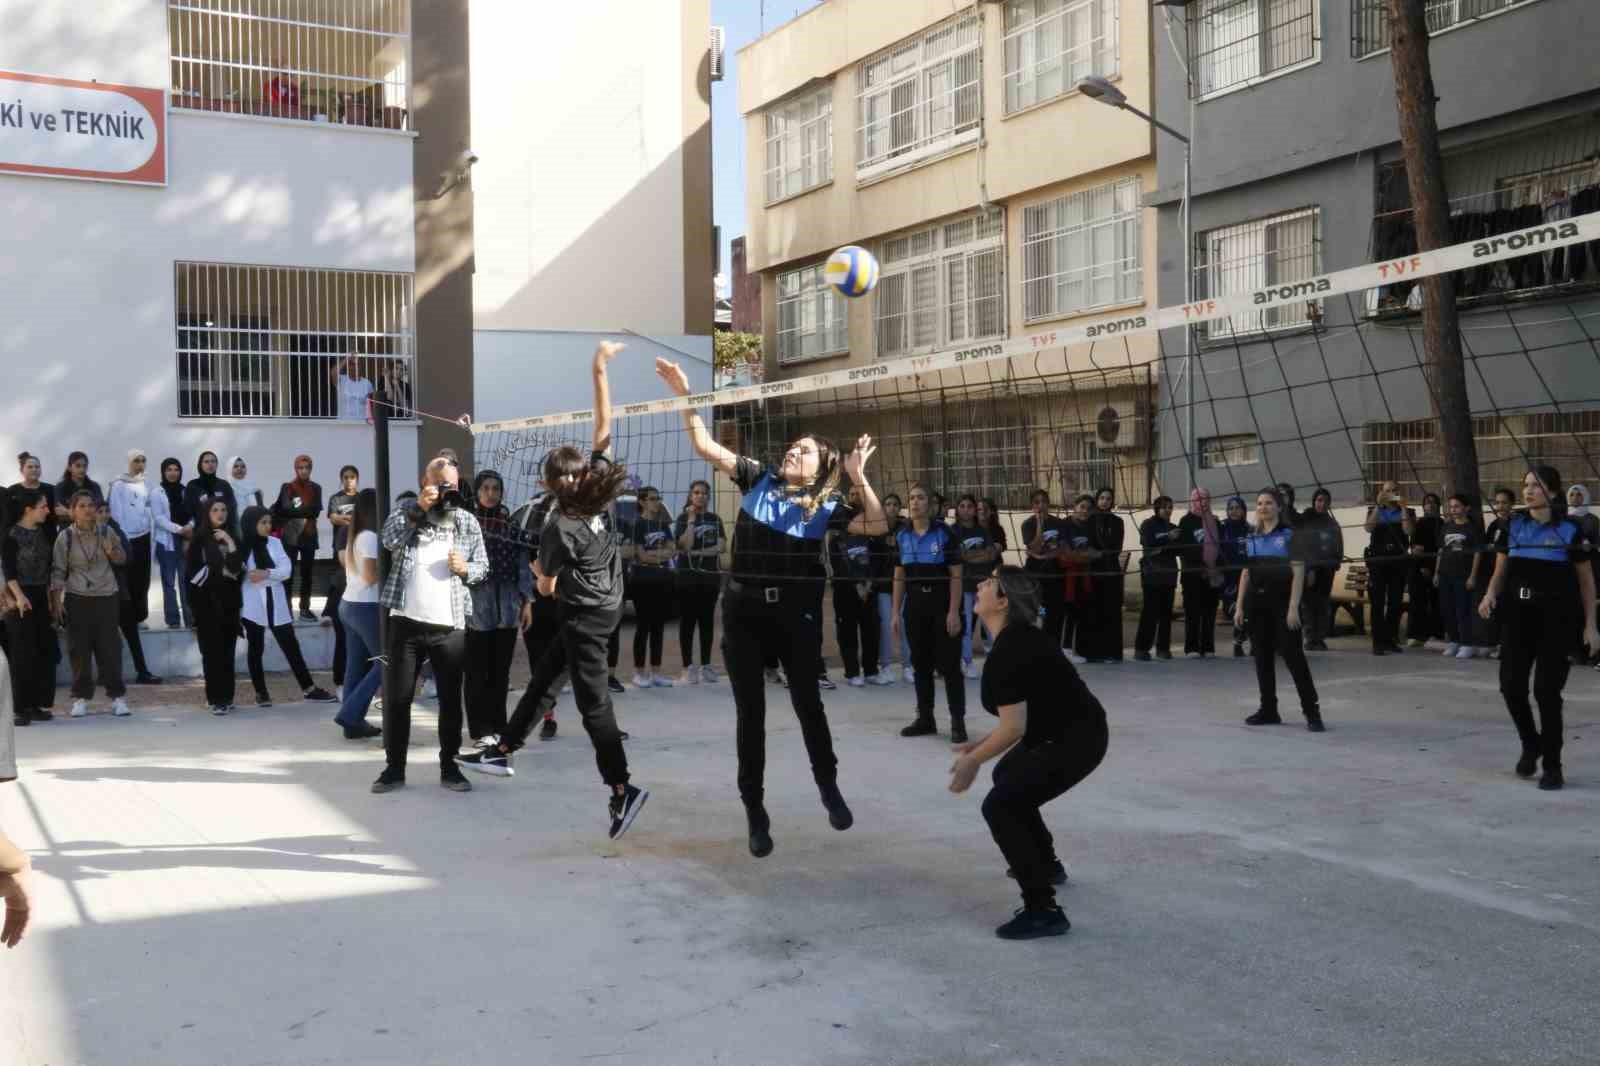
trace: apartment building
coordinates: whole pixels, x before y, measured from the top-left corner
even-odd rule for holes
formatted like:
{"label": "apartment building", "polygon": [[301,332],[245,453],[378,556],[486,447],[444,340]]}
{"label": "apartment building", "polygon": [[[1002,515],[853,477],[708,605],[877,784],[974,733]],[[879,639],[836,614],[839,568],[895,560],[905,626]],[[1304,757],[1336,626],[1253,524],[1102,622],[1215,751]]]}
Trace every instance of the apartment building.
{"label": "apartment building", "polygon": [[[89,452],[92,476],[105,483],[123,471],[128,448],[144,448],[154,466],[166,454],[181,458],[190,477],[201,450],[247,457],[253,478],[267,489],[293,476],[293,456],[310,453],[327,485],[346,461],[373,475],[373,437],[359,387],[346,389],[338,376],[354,357],[353,379],[386,384],[406,410],[446,406],[458,384],[448,356],[469,340],[468,305],[450,298],[462,265],[438,249],[459,236],[448,225],[417,226],[443,208],[413,190],[434,183],[444,153],[466,136],[465,96],[449,90],[454,69],[465,70],[465,0],[435,4],[415,23],[409,0],[121,0],[86,6],[0,0],[0,92],[21,124],[0,129],[0,359],[8,386],[0,392],[0,454],[37,453],[54,480],[72,449]],[[396,482],[413,481],[419,452],[447,438],[405,416],[392,433]]]}
{"label": "apartment building", "polygon": [[[1415,251],[1415,234],[1400,147],[1384,0],[1194,0],[1156,10],[1155,93],[1158,117],[1192,136],[1193,224],[1186,238],[1180,214],[1184,155],[1169,141],[1158,154],[1159,295],[1162,306],[1183,303],[1186,239],[1197,298],[1247,291]],[[1289,305],[1201,330],[1194,437],[1199,480],[1216,493],[1273,482],[1329,485],[1340,503],[1358,501],[1380,480],[1394,478],[1416,495],[1439,486],[1439,448],[1427,384],[1420,368],[1420,294],[1405,282],[1358,295]],[[1431,58],[1454,239],[1478,239],[1600,205],[1600,90],[1584,42],[1600,39],[1600,6],[1586,0],[1427,0]],[[1587,253],[1527,258],[1457,276],[1470,390],[1485,486],[1520,480],[1527,453],[1580,479],[1595,473],[1588,456],[1600,455],[1600,369],[1593,352],[1600,271]],[[1164,480],[1183,482],[1183,406],[1163,403]],[[1184,342],[1170,333],[1162,339],[1170,351]]]}
{"label": "apartment building", "polygon": [[[944,349],[1030,335],[1082,318],[1136,313],[1154,302],[1155,221],[1142,202],[1156,184],[1150,127],[1077,92],[1080,78],[1109,78],[1142,110],[1150,103],[1149,5],[1143,0],[1011,0],[953,4],[945,0],[828,0],[739,52],[739,108],[746,119],[747,269],[760,279],[767,382],[841,368],[868,368]],[[881,483],[904,490],[915,479],[950,493],[978,490],[1008,507],[1025,507],[1032,487],[1044,485],[1057,500],[1110,483],[1126,503],[1147,500],[1152,486],[1150,406],[1159,373],[1154,338],[1132,338],[1066,349],[1051,346],[1002,366],[865,385],[852,394],[770,401],[759,419],[728,432],[750,447],[781,436],[790,424],[822,427],[843,440],[869,430],[883,442]],[[825,285],[821,267],[833,250],[850,243],[874,250],[883,271],[873,294],[851,301]]]}

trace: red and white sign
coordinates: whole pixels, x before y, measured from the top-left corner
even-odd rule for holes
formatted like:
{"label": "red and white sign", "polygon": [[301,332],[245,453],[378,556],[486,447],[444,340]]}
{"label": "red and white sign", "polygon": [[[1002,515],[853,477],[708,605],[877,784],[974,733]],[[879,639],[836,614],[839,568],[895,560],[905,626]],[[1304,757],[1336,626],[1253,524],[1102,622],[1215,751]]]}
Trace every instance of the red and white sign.
{"label": "red and white sign", "polygon": [[0,70],[0,172],[165,186],[167,167],[167,115],[165,91],[10,72]]}

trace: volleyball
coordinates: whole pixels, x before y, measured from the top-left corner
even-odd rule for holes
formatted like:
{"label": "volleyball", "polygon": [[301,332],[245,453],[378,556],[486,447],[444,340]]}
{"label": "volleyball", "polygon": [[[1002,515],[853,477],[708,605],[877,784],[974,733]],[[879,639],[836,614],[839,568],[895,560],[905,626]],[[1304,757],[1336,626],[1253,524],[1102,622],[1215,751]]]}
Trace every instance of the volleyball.
{"label": "volleyball", "polygon": [[860,297],[870,292],[878,281],[879,265],[874,256],[865,249],[858,246],[846,246],[838,250],[830,257],[825,266],[825,277],[830,284],[847,297]]}

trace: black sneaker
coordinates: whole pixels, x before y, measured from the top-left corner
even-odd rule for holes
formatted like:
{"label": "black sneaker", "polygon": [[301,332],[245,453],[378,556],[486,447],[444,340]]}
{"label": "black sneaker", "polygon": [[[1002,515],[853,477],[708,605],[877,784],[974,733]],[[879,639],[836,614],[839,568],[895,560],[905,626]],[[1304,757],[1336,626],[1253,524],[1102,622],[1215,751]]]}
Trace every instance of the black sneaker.
{"label": "black sneaker", "polygon": [[819,792],[822,803],[827,810],[830,824],[837,831],[847,831],[853,824],[853,815],[835,783],[819,786]]}
{"label": "black sneaker", "polygon": [[951,740],[952,744],[963,744],[968,742],[968,735],[963,720],[953,720],[951,726]]}
{"label": "black sneaker", "polygon": [[52,711],[48,709],[35,709],[29,712],[29,716],[33,722],[46,722],[54,719],[54,715]]}
{"label": "black sneaker", "polygon": [[30,726],[33,720],[31,716],[25,711],[14,712],[14,725],[20,727]]}
{"label": "black sneaker", "polygon": [[[1062,886],[1068,882],[1068,874],[1064,864],[1058,860],[1051,864],[1050,883],[1054,886]],[[1016,876],[1013,868],[1007,868],[1006,875],[1014,880]]]}
{"label": "black sneaker", "polygon": [[1515,773],[1521,778],[1532,778],[1537,771],[1537,765],[1539,754],[1535,752],[1524,751],[1515,766]]}
{"label": "black sneaker", "polygon": [[455,762],[463,768],[488,775],[506,777],[515,776],[510,753],[502,752],[496,744],[492,747],[481,747],[468,754],[456,756]]}
{"label": "black sneaker", "polygon": [[631,826],[649,797],[649,792],[628,784],[621,795],[613,793],[609,801],[610,823],[609,836],[613,839],[619,838],[626,833]]}
{"label": "black sneaker", "polygon": [[1235,643],[1233,646],[1233,657],[1238,658],[1242,658],[1246,655],[1244,647],[1242,643]]}
{"label": "black sneaker", "polygon": [[302,608],[302,609],[299,613],[299,619],[303,621],[314,622],[318,621],[317,616],[315,615],[307,609]]}
{"label": "black sneaker", "polygon": [[339,702],[336,696],[317,686],[305,691],[303,699],[307,702],[318,703],[334,703]]}
{"label": "black sneaker", "polygon": [[818,684],[820,689],[828,691],[835,691],[837,687],[836,683],[829,678],[825,673],[818,678]]}
{"label": "black sneaker", "polygon": [[607,685],[610,692],[614,694],[621,694],[626,691],[625,686],[612,674],[608,679]]}
{"label": "black sneaker", "polygon": [[386,768],[374,782],[371,787],[371,792],[378,794],[387,793],[405,787],[405,777],[403,772]]}
{"label": "black sneaker", "polygon": [[1020,940],[1062,935],[1070,929],[1070,922],[1062,910],[1056,906],[1038,909],[1023,907],[1015,912],[1013,919],[995,929],[996,937],[1009,940]]}
{"label": "black sneaker", "polygon": [[1154,654],[1156,659],[1164,661],[1171,660],[1172,658],[1172,653],[1168,651],[1157,650]]}
{"label": "black sneaker", "polygon": [[209,709],[211,715],[219,717],[226,716],[230,713],[230,706],[226,705],[212,705]]}
{"label": "black sneaker", "polygon": [[145,672],[137,675],[134,680],[134,684],[145,685],[161,685],[164,678]]}
{"label": "black sneaker", "polygon": [[1270,712],[1263,709],[1245,719],[1245,724],[1253,726],[1274,725],[1282,724],[1282,720],[1278,713],[1274,711]]}
{"label": "black sneaker", "polygon": [[348,740],[362,740],[382,736],[382,728],[367,723],[363,723],[356,727],[344,727],[343,731],[344,737]]}
{"label": "black sneaker", "polygon": [[1319,711],[1315,710],[1309,710],[1304,712],[1306,721],[1306,727],[1308,731],[1315,733],[1321,733],[1326,731],[1326,727]]}
{"label": "black sneaker", "polygon": [[1564,777],[1562,767],[1558,765],[1552,765],[1547,759],[1544,771],[1538,782],[1538,788],[1546,791],[1561,790],[1564,786]]}
{"label": "black sneaker", "polygon": [[272,700],[269,694],[264,692],[256,694],[256,704],[258,708],[269,708],[273,706]]}
{"label": "black sneaker", "polygon": [[1141,662],[1149,662],[1153,660],[1149,652],[1142,651],[1136,651],[1134,655],[1134,660]]}
{"label": "black sneaker", "polygon": [[448,790],[456,792],[468,792],[472,790],[472,785],[455,766],[441,767],[441,786]]}
{"label": "black sneaker", "polygon": [[544,719],[540,729],[539,737],[541,741],[549,741],[555,739],[557,732],[557,722],[553,717]]}
{"label": "black sneaker", "polygon": [[772,852],[774,846],[770,833],[770,820],[763,806],[746,807],[749,831],[748,846],[753,857],[764,858]]}
{"label": "black sneaker", "polygon": [[899,732],[902,737],[914,737],[936,735],[937,729],[931,717],[919,717]]}

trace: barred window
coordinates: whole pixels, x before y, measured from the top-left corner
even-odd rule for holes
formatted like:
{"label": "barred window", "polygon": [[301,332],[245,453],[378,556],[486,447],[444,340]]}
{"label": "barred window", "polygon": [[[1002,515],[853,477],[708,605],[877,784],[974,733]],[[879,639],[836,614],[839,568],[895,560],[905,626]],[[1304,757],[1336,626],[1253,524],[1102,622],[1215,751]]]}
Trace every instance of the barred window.
{"label": "barred window", "polygon": [[875,322],[878,356],[893,356],[1005,334],[1004,215],[997,210],[973,215],[884,240],[879,255],[881,274],[875,290]]}
{"label": "barred window", "polygon": [[1199,465],[1201,469],[1219,469],[1260,463],[1260,444],[1258,436],[1252,432],[1203,438],[1198,441]]}
{"label": "barred window", "polygon": [[394,129],[410,129],[410,0],[167,0],[173,107]]}
{"label": "barred window", "polygon": [[1004,16],[1005,110],[1009,114],[1068,92],[1085,76],[1113,77],[1119,72],[1119,6],[1117,0],[1007,0]]}
{"label": "barred window", "polygon": [[779,364],[788,364],[847,352],[849,347],[846,298],[829,284],[824,275],[824,263],[817,263],[778,275],[778,322],[777,339]]}
{"label": "barred window", "polygon": [[1320,42],[1318,0],[1196,0],[1189,7],[1189,46],[1192,96],[1204,96],[1249,83],[1279,71],[1318,59]]}
{"label": "barred window", "polygon": [[375,389],[388,392],[402,416],[413,410],[414,329],[413,280],[409,274],[180,262],[175,268],[177,412],[180,417],[367,419],[366,396]]}
{"label": "barred window", "polygon": [[830,86],[776,106],[767,112],[765,118],[766,142],[766,200],[771,203],[825,183],[832,179],[832,90]]}
{"label": "barred window", "polygon": [[948,20],[863,62],[857,70],[858,114],[857,177],[870,178],[976,140],[981,116],[981,20],[974,14]]}
{"label": "barred window", "polygon": [[[1195,270],[1196,298],[1214,298],[1290,284],[1315,276],[1320,270],[1320,208],[1311,207],[1209,231],[1198,236],[1198,257]],[[1241,313],[1199,326],[1207,337],[1224,337],[1269,330],[1299,327],[1311,320],[1313,309],[1320,308],[1320,301],[1310,299],[1287,302],[1256,312]]]}
{"label": "barred window", "polygon": [[1031,322],[1142,299],[1141,179],[1133,176],[1024,208],[1024,318]]}
{"label": "barred window", "polygon": [[[1425,16],[1430,33],[1436,33],[1460,24],[1531,4],[1536,0],[1425,0]],[[1388,48],[1392,41],[1386,0],[1352,0],[1352,55],[1360,58]]]}

